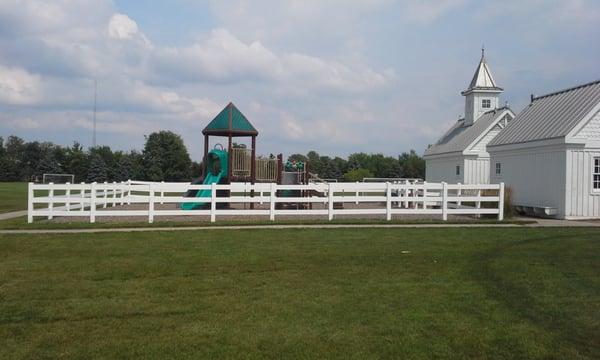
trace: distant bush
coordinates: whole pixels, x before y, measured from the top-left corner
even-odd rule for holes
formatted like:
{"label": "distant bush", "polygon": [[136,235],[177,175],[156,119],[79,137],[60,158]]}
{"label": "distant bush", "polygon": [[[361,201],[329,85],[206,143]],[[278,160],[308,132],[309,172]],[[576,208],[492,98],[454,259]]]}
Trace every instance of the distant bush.
{"label": "distant bush", "polygon": [[344,180],[348,182],[352,182],[361,181],[365,178],[368,177],[373,177],[373,174],[367,169],[362,168],[358,168],[358,169],[351,170],[344,174]]}

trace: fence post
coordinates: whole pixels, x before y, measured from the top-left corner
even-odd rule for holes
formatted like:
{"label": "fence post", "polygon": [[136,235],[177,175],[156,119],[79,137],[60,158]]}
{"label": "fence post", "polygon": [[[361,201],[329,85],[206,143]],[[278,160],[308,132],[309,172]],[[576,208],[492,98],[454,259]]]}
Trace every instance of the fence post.
{"label": "fence post", "polygon": [[80,205],[80,211],[84,211],[85,209],[85,203],[84,201],[86,193],[85,188],[85,182],[82,182],[80,183],[81,187],[80,194],[81,198]]}
{"label": "fence post", "polygon": [[447,221],[447,191],[448,191],[446,182],[442,182],[442,219],[443,221]]}
{"label": "fence post", "polygon": [[359,204],[359,198],[358,200],[359,194],[359,183],[357,180],[356,183],[357,188],[355,196],[356,196],[356,200],[355,204]]}
{"label": "fence post", "polygon": [[427,182],[425,181],[423,181],[423,198],[422,207],[423,209],[427,209],[427,204],[426,200],[428,195],[427,194]]}
{"label": "fence post", "polygon": [[259,193],[260,203],[262,206],[263,202],[263,189],[261,185]]}
{"label": "fence post", "polygon": [[112,202],[112,207],[114,207],[116,206],[117,188],[116,181],[113,181],[113,192],[112,197],[113,201]]}
{"label": "fence post", "polygon": [[49,213],[47,219],[49,220],[53,219],[53,215],[54,195],[54,183],[52,182],[49,183],[49,188],[48,197],[50,202],[48,204],[48,209]]}
{"label": "fence post", "polygon": [[31,182],[29,182],[28,185],[28,201],[27,214],[28,223],[32,223],[33,221],[33,214],[34,206],[33,202],[34,194],[33,185],[35,185]]}
{"label": "fence post", "polygon": [[216,221],[216,185],[213,181],[213,183],[211,183],[211,200],[210,215],[210,219],[211,223]]}
{"label": "fence post", "polygon": [[407,181],[405,181],[403,185],[404,185],[404,189],[403,194],[405,200],[404,201],[404,208],[408,209],[409,207],[408,197],[409,195],[409,182]]}
{"label": "fence post", "polygon": [[66,196],[66,211],[69,212],[70,212],[71,200],[70,202],[71,192],[71,186],[70,188],[71,183],[70,182],[66,182],[65,184],[67,188],[66,189],[65,198]]}
{"label": "fence post", "polygon": [[127,184],[127,205],[130,205],[131,203],[131,198],[130,200],[131,194],[131,181],[132,180],[128,179]]}
{"label": "fence post", "polygon": [[161,186],[160,197],[161,199],[160,203],[161,205],[164,204],[164,181],[161,181]]}
{"label": "fence post", "polygon": [[125,187],[125,183],[126,182],[122,181],[120,183],[120,192],[119,190],[120,204],[121,206],[124,205],[124,200],[123,202],[124,197]]}
{"label": "fence post", "polygon": [[96,188],[97,182],[93,182],[91,185],[90,200],[90,223],[95,223],[96,203]]}
{"label": "fence post", "polygon": [[387,182],[386,185],[386,220],[389,221],[391,220],[391,186],[390,182]]}
{"label": "fence post", "polygon": [[457,203],[458,206],[460,207],[462,205],[462,201],[460,199],[462,195],[462,189],[460,181],[457,185],[458,185],[457,194],[457,195],[459,199]]}
{"label": "fence post", "polygon": [[[476,201],[476,207],[479,211],[480,208],[481,210],[481,201]],[[480,199],[481,197],[481,189],[478,189],[477,192],[477,198]],[[481,217],[481,215],[478,211],[476,217],[479,218]]]}
{"label": "fence post", "polygon": [[505,186],[504,182],[501,182],[499,186],[499,194],[498,209],[499,207],[498,220],[503,222],[504,218],[504,200],[505,190]]}
{"label": "fence post", "polygon": [[277,184],[275,183],[271,183],[270,186],[270,208],[269,212],[270,216],[270,221],[274,221],[275,217],[275,208],[276,192],[276,188]]}
{"label": "fence post", "polygon": [[149,192],[148,199],[149,203],[148,220],[149,223],[153,223],[154,217],[154,190],[153,183],[149,183]]}
{"label": "fence post", "polygon": [[103,194],[103,208],[107,208],[107,204],[108,204],[107,200],[108,196],[108,184],[106,181],[102,184],[104,185]]}
{"label": "fence post", "polygon": [[333,200],[334,196],[332,187],[332,183],[328,183],[328,220],[332,220],[333,218]]}

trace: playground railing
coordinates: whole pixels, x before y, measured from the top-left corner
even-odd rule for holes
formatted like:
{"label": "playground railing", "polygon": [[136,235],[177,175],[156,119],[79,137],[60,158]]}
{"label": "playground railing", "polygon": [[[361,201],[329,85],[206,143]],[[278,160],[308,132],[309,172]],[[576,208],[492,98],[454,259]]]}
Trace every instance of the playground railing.
{"label": "playground railing", "polygon": [[[274,183],[243,183],[200,185],[184,183],[129,181],[124,182],[65,184],[28,184],[28,222],[32,222],[37,217],[51,219],[55,217],[83,217],[94,223],[97,217],[146,217],[150,223],[159,216],[208,216],[212,222],[223,216],[268,216],[271,221],[278,216],[324,216],[330,220],[337,216],[351,215],[356,216],[379,215],[390,221],[394,215],[439,215],[444,222],[451,215],[495,215],[501,221],[504,216],[504,183],[475,185],[438,183],[311,183],[303,185],[281,185]],[[210,190],[210,197],[183,197],[188,190]],[[195,210],[184,210],[179,207],[183,203],[203,203],[202,208]]]}

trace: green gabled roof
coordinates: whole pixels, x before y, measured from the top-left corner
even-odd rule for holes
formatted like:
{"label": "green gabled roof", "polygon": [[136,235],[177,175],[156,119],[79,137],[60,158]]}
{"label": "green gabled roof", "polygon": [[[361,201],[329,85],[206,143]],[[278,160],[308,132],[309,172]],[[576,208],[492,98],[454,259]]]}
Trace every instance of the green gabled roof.
{"label": "green gabled roof", "polygon": [[231,136],[254,136],[258,135],[258,132],[249,121],[237,108],[233,103],[229,103],[202,131],[204,135]]}

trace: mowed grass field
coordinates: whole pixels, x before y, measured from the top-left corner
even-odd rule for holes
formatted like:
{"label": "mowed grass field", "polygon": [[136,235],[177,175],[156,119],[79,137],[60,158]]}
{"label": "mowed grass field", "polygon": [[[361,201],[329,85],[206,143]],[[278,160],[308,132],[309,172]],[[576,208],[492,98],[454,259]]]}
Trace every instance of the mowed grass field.
{"label": "mowed grass field", "polygon": [[13,212],[11,211],[27,210],[27,188],[28,184],[25,182],[0,182],[0,213]]}
{"label": "mowed grass field", "polygon": [[451,358],[506,359],[599,359],[600,351],[600,231],[593,229],[484,228],[480,229],[364,229],[238,230],[50,235],[0,235],[0,358],[38,359],[43,358],[252,358],[331,358],[347,359],[390,358],[413,359]]}

